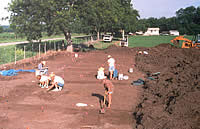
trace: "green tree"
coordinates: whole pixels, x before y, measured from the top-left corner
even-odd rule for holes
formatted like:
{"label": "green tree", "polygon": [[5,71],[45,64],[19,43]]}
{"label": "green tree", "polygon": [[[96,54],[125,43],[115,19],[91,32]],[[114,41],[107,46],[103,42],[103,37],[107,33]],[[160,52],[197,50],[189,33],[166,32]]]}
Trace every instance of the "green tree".
{"label": "green tree", "polygon": [[21,34],[25,34],[28,40],[37,40],[41,38],[42,36],[42,32],[47,32],[49,36],[55,33],[57,33],[61,32],[65,35],[65,39],[68,40],[71,38],[71,32],[72,24],[77,20],[76,13],[76,9],[77,5],[76,4],[77,0],[13,0],[9,5],[8,9],[11,13],[10,19],[11,27],[14,29],[16,33]]}
{"label": "green tree", "polygon": [[[134,9],[132,3],[131,5],[131,0],[119,0],[120,6],[119,5],[117,12],[118,10],[119,17],[118,27],[123,30],[125,30],[125,32],[132,32],[136,31],[137,27],[136,26],[139,16],[139,15],[138,11]],[[119,13],[120,10],[121,13]]]}
{"label": "green tree", "polygon": [[193,7],[195,6],[192,6],[188,7],[184,9],[182,8],[177,11],[176,14],[177,19],[179,23],[179,29],[182,34],[194,34],[199,33],[200,28],[199,21],[200,20],[199,17],[199,7],[197,8]]}
{"label": "green tree", "polygon": [[1,34],[4,30],[2,26],[0,26],[0,32]]}
{"label": "green tree", "polygon": [[84,24],[90,31],[95,31],[97,34],[99,40],[99,36],[100,32],[112,31],[112,28],[114,24],[118,21],[118,15],[116,11],[118,7],[118,4],[116,0],[80,0],[81,4],[79,5],[81,5],[78,10],[79,10],[79,15],[81,19]]}
{"label": "green tree", "polygon": [[139,16],[137,11],[133,9],[131,4],[131,0],[123,0],[125,1],[117,0],[87,0],[87,2],[85,1],[82,2],[80,11],[80,16],[84,23],[92,32],[94,29],[98,36],[100,33],[101,32],[117,32],[122,29],[126,29],[128,31],[135,29],[135,26],[138,15]]}

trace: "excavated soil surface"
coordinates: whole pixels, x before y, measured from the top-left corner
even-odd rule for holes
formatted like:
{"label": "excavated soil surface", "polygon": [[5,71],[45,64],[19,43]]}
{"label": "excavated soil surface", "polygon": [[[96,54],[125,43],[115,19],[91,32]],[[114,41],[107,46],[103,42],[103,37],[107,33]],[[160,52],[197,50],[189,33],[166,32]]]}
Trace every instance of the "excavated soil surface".
{"label": "excavated soil surface", "polygon": [[[65,88],[60,92],[46,92],[46,89],[39,89],[38,82],[33,73],[19,73],[19,75],[11,77],[0,77],[0,129],[133,129],[137,128],[140,129],[196,129],[200,128],[200,53],[199,49],[184,49],[174,48],[166,44],[151,48],[124,48],[112,46],[105,50],[99,50],[88,52],[80,52],[78,58],[74,58],[74,53],[61,52],[51,53],[41,57],[48,61],[49,72],[54,72],[65,79]],[[115,87],[111,109],[106,109],[106,114],[99,114],[100,105],[99,100],[104,96],[104,90],[100,81],[96,79],[97,69],[102,66],[105,67],[106,75],[108,72],[108,67],[106,63],[108,55],[112,55],[116,60],[117,68],[119,72],[129,76],[129,80],[112,80]],[[31,69],[36,68],[38,63],[41,59],[34,58],[22,61],[16,65],[8,65],[6,69]],[[146,81],[143,86],[132,86],[131,83],[140,78]],[[89,105],[86,107],[77,107],[75,103],[84,103]],[[137,54],[139,50],[148,52],[148,54]],[[133,73],[128,73],[128,68],[133,68]]]}
{"label": "excavated soil surface", "polygon": [[[132,80],[136,80],[144,76],[142,72],[140,72],[134,67],[136,51],[133,49],[112,46],[105,50],[99,50],[88,52],[82,52],[78,53],[79,57],[75,58],[74,53],[60,52],[54,52],[41,56],[46,60],[49,67],[49,73],[52,72],[64,78],[65,82],[64,89],[60,92],[48,92],[38,86],[38,81],[35,77],[35,73],[20,73],[16,76],[10,77],[6,77],[0,76],[0,129],[132,129],[134,126],[133,111],[137,104],[142,91],[142,87],[136,87],[131,85]],[[104,92],[103,85],[96,78],[97,71],[99,67],[104,66],[105,68],[105,73],[108,74],[107,55],[112,55],[116,61],[117,68],[119,72],[129,76],[129,80],[113,80],[114,87],[113,100],[111,107],[111,109],[106,109],[106,114],[99,114],[100,106],[99,100],[103,98]],[[11,64],[2,66],[2,69],[35,69],[41,59],[34,58],[21,61],[15,65]],[[76,103],[84,103],[89,106],[84,107],[77,107]],[[134,68],[134,73],[128,73],[128,69],[132,67]]]}
{"label": "excavated soil surface", "polygon": [[[140,103],[138,104],[136,109],[133,114],[136,121],[136,126],[133,128],[146,129],[200,129],[200,49],[188,49],[174,48],[168,45],[162,45],[148,49],[148,55],[144,55],[138,54],[136,57],[136,62],[137,68],[145,73],[147,78],[152,77],[149,79],[144,79],[147,81],[143,87],[144,91],[140,99]],[[156,75],[152,76],[152,73],[156,73]],[[143,47],[141,50],[145,50]],[[160,74],[157,73],[160,72]]]}

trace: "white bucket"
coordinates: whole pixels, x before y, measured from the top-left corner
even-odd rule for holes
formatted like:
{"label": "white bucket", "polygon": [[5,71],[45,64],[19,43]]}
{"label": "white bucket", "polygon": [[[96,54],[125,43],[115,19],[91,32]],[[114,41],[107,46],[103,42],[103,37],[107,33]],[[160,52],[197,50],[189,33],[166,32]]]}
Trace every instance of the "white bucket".
{"label": "white bucket", "polygon": [[131,74],[133,72],[133,68],[130,68],[129,71]]}
{"label": "white bucket", "polygon": [[123,80],[123,74],[119,74],[118,76],[118,80]]}
{"label": "white bucket", "polygon": [[124,81],[125,80],[128,80],[130,78],[127,76],[123,76]]}
{"label": "white bucket", "polygon": [[75,54],[75,58],[78,58],[78,54],[76,52]]}

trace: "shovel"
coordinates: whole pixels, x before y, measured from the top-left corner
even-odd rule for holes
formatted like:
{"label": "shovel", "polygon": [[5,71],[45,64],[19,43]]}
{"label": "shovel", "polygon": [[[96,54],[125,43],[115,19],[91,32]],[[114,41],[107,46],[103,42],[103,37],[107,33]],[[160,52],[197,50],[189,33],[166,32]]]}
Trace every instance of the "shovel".
{"label": "shovel", "polygon": [[107,95],[105,92],[104,98],[103,105],[101,105],[101,110],[100,108],[99,114],[103,114],[107,111],[105,111],[105,107]]}

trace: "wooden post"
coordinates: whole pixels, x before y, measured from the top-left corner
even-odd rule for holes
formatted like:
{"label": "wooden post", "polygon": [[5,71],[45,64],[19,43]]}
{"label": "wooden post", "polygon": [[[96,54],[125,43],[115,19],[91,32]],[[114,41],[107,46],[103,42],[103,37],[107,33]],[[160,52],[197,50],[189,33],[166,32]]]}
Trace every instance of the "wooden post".
{"label": "wooden post", "polygon": [[33,46],[33,42],[32,45],[32,57],[34,55]]}
{"label": "wooden post", "polygon": [[61,42],[58,42],[58,51],[60,51],[60,48],[59,43]]}
{"label": "wooden post", "polygon": [[56,45],[54,40],[54,51],[56,51]]}
{"label": "wooden post", "polygon": [[16,57],[17,59],[16,50],[16,46],[15,49],[15,65],[16,63]]}
{"label": "wooden post", "polygon": [[24,60],[26,57],[25,50],[26,46],[24,46]]}
{"label": "wooden post", "polygon": [[40,50],[41,44],[39,42],[39,58],[40,56]]}
{"label": "wooden post", "polygon": [[45,53],[46,55],[46,43],[45,41],[45,47],[44,45],[45,49],[44,47]]}

